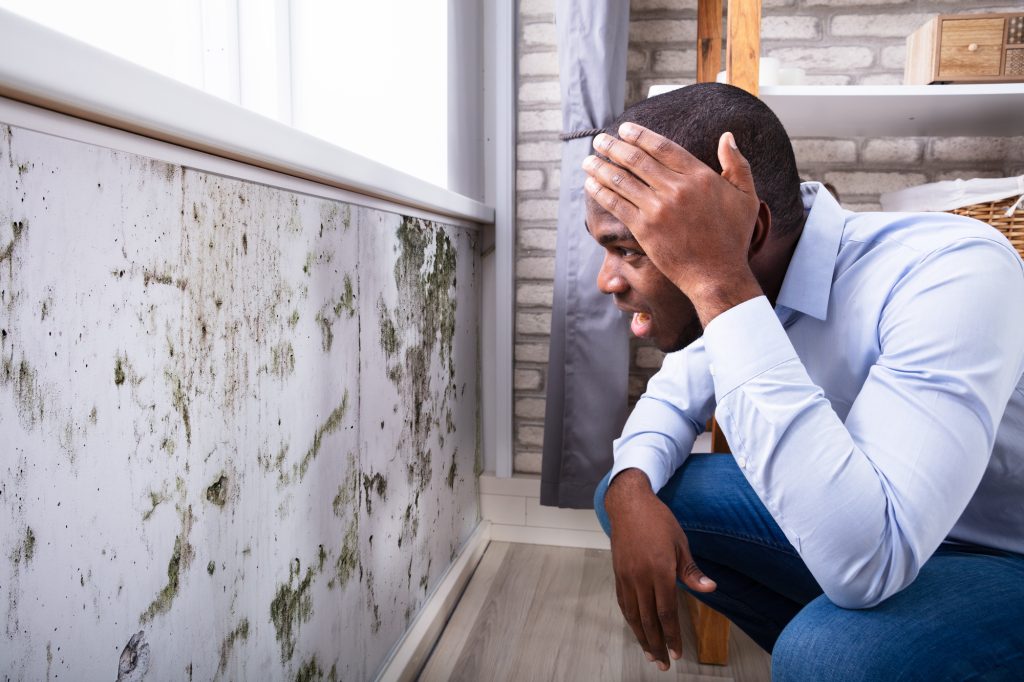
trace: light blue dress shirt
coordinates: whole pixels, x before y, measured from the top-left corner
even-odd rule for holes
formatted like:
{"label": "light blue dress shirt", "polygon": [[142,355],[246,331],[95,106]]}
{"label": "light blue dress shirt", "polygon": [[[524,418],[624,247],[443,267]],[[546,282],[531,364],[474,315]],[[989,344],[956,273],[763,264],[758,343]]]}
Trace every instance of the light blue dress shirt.
{"label": "light blue dress shirt", "polygon": [[802,192],[807,218],[774,310],[765,297],[754,298],[714,318],[698,341],[666,357],[615,443],[614,475],[627,468],[640,468],[658,491],[684,461],[712,413],[717,417],[739,467],[832,602],[852,608],[873,606],[908,585],[942,541],[964,542],[1024,553],[1024,264],[1003,235],[984,223],[947,214],[854,213],[843,210],[819,183],[804,183]]}

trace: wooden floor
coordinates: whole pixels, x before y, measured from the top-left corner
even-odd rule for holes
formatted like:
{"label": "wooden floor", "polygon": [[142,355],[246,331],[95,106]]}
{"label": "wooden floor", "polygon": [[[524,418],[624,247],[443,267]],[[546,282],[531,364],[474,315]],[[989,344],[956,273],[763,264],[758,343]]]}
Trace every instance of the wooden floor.
{"label": "wooden floor", "polygon": [[474,681],[595,681],[610,680],[709,681],[766,681],[770,679],[770,657],[733,625],[730,637],[729,666],[721,667],[695,663],[694,640],[685,607],[680,599],[684,640],[684,658],[664,674],[648,663],[618,610],[609,551],[491,542],[485,554],[419,679],[428,682],[449,680]]}

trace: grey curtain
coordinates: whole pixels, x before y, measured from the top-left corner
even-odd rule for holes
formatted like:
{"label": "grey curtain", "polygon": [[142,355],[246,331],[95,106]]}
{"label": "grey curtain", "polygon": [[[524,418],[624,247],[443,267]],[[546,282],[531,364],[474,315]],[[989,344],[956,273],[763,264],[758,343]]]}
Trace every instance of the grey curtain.
{"label": "grey curtain", "polygon": [[[584,226],[583,173],[579,165],[591,149],[592,135],[563,142],[556,265],[548,373],[541,489],[541,505],[592,509],[594,489],[612,465],[612,442],[620,433],[626,417],[629,352],[628,321],[595,286],[602,259],[602,249],[591,239]],[[563,130],[567,133],[603,128],[624,110],[629,21],[629,0],[557,0],[556,6]]]}

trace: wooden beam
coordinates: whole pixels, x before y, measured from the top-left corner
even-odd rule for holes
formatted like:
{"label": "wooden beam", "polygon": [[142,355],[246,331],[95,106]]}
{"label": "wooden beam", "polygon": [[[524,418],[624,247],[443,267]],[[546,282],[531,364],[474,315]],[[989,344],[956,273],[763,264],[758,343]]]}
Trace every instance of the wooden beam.
{"label": "wooden beam", "polygon": [[684,593],[696,640],[697,656],[698,662],[702,664],[721,665],[728,665],[728,648],[729,622],[726,617],[698,600],[689,593]]}
{"label": "wooden beam", "polygon": [[718,73],[721,69],[722,29],[722,0],[698,0],[698,21],[697,25],[698,39],[697,72],[697,82],[715,82]]}
{"label": "wooden beam", "polygon": [[731,0],[728,5],[726,58],[727,66],[727,82],[758,96],[760,40],[761,0]]}

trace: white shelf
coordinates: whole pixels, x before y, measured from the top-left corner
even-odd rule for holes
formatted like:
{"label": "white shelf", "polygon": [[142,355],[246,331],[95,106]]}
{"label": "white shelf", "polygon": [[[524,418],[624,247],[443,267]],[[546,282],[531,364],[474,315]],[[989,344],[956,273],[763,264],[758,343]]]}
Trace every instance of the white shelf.
{"label": "white shelf", "polygon": [[[972,84],[968,85],[883,86],[762,86],[760,96],[779,117],[792,137],[829,137],[976,136],[1024,136],[1024,84]],[[668,90],[673,86],[653,86],[651,95]]]}

